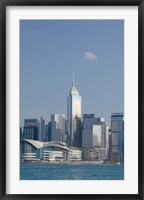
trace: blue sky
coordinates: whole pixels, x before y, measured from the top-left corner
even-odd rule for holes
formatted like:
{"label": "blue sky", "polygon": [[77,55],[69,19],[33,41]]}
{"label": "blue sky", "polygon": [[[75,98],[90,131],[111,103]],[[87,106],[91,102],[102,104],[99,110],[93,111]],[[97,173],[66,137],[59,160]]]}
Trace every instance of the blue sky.
{"label": "blue sky", "polygon": [[50,115],[54,113],[59,113],[66,114],[67,102],[67,98],[72,82],[72,73],[75,72],[75,82],[82,98],[82,114],[93,113],[98,117],[105,117],[107,123],[110,125],[110,117],[113,112],[124,112],[124,22],[121,20],[21,20],[20,23],[20,123],[22,127],[25,118],[39,118],[43,115],[47,123],[50,119]]}

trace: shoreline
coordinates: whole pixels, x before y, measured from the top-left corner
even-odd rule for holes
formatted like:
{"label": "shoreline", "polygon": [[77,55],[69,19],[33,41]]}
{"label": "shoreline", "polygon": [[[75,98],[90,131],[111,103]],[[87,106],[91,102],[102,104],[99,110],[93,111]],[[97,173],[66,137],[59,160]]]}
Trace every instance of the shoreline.
{"label": "shoreline", "polygon": [[117,162],[103,161],[55,161],[41,160],[22,160],[24,161],[20,161],[20,163],[38,163],[53,164],[118,164],[116,165],[125,164],[123,163]]}

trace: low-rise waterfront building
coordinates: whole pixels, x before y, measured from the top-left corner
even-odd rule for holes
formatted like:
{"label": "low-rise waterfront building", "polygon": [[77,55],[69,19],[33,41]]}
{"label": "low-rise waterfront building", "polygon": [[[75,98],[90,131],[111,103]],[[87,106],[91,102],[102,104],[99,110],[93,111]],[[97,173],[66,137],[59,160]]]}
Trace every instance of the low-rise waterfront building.
{"label": "low-rise waterfront building", "polygon": [[72,148],[68,147],[66,143],[57,141],[45,142],[38,141],[34,140],[22,139],[20,145],[20,156],[21,160],[39,160],[58,161],[78,161],[82,160],[82,151],[76,148]]}
{"label": "low-rise waterfront building", "polygon": [[24,139],[20,141],[20,159],[23,160],[37,160],[37,149],[39,149],[43,147],[43,142],[34,140]]}
{"label": "low-rise waterfront building", "polygon": [[103,161],[107,159],[106,148],[95,147],[93,148],[83,148],[82,151],[82,159],[85,160],[90,161],[94,161],[103,160]]}
{"label": "low-rise waterfront building", "polygon": [[69,161],[81,161],[82,159],[82,151],[78,149],[74,148],[76,149],[72,148],[70,148],[69,155]]}

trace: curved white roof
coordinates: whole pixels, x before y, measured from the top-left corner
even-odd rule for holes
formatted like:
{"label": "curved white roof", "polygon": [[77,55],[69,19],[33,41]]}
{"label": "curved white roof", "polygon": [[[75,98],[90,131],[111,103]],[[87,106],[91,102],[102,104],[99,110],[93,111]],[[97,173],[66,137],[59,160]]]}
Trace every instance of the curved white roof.
{"label": "curved white roof", "polygon": [[58,147],[64,149],[62,150],[70,151],[70,150],[67,146],[67,144],[63,142],[57,141],[44,142],[40,141],[27,139],[23,139],[22,141],[25,141],[31,144],[38,149],[41,148],[49,146],[53,146]]}
{"label": "curved white roof", "polygon": [[58,144],[62,146],[67,146],[67,144],[63,142],[57,141],[49,141],[51,142],[46,142],[45,141],[44,146],[46,145],[53,144]]}
{"label": "curved white roof", "polygon": [[48,142],[45,142],[44,147],[49,146],[53,146],[61,148],[68,151],[70,150],[67,146],[67,144],[63,142],[57,141],[52,141]]}
{"label": "curved white roof", "polygon": [[44,142],[40,141],[27,139],[23,139],[22,141],[26,141],[34,146],[38,149],[38,148],[42,148],[44,146]]}

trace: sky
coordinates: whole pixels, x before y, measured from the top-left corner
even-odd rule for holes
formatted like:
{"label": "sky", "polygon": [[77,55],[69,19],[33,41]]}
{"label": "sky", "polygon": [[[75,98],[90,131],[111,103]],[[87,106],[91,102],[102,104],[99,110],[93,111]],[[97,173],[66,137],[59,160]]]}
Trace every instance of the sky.
{"label": "sky", "polygon": [[82,98],[82,114],[87,114],[94,113],[96,117],[104,117],[107,124],[110,126],[111,113],[120,112],[124,112],[124,24],[123,20],[21,20],[20,23],[20,124],[22,127],[24,123],[24,119],[37,118],[43,117],[47,124],[50,120],[50,115],[57,113],[66,115],[67,111],[67,99],[72,83],[73,71],[75,75],[75,84],[79,91]]}

